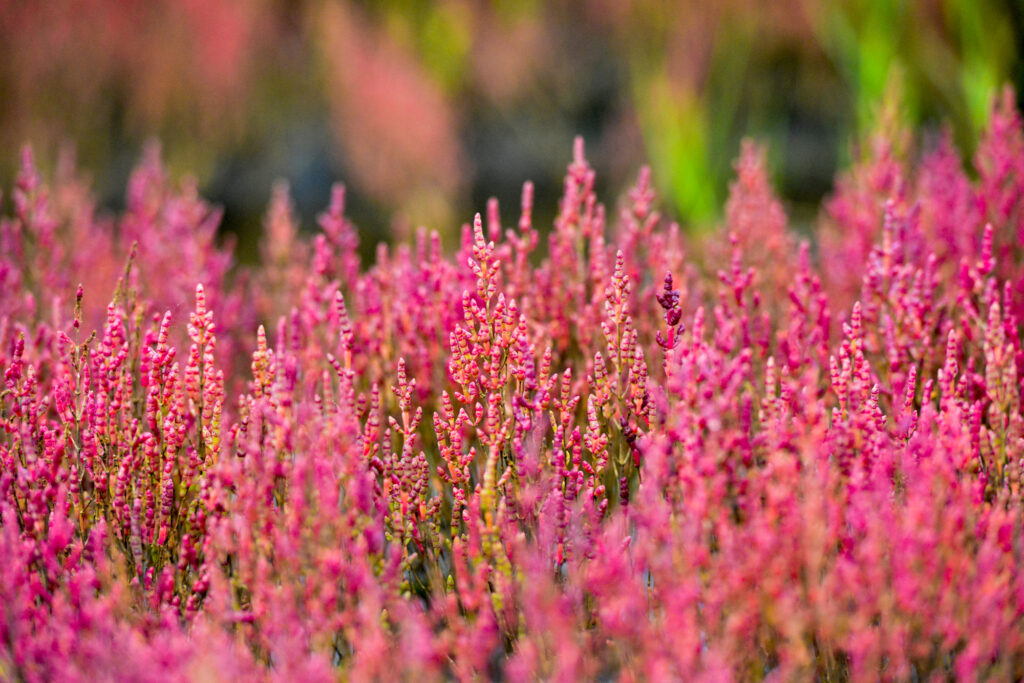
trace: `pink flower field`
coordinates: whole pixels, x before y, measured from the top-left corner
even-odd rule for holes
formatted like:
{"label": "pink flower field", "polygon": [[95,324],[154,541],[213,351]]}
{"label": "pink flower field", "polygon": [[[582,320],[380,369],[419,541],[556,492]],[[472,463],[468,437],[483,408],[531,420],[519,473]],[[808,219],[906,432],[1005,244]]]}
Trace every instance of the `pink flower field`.
{"label": "pink flower field", "polygon": [[763,147],[743,145],[720,231],[693,234],[662,218],[648,171],[618,203],[601,203],[581,139],[575,144],[553,226],[534,224],[529,182],[517,208],[490,203],[462,229],[457,244],[423,229],[409,243],[383,245],[366,265],[339,185],[314,234],[301,233],[283,185],[270,198],[258,263],[241,265],[218,231],[219,214],[189,181],[172,181],[154,149],[137,165],[118,215],[98,210],[87,185],[68,163],[43,178],[26,148],[19,177],[0,202],[0,677],[14,681],[334,680],[869,681],[1021,680],[1024,676],[1024,343],[1024,128],[1011,91],[998,97],[974,159],[965,166],[949,135],[929,142],[884,127],[865,141],[808,233],[793,231],[769,180]]}

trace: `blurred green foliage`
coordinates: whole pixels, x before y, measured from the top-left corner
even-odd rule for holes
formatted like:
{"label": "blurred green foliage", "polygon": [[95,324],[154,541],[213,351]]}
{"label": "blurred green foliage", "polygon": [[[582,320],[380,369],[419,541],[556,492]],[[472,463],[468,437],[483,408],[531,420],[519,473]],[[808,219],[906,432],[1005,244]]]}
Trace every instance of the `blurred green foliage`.
{"label": "blurred green foliage", "polygon": [[[768,141],[780,190],[795,213],[810,212],[851,150],[850,142],[873,125],[885,89],[900,87],[903,123],[934,128],[949,124],[959,147],[970,153],[987,116],[990,95],[1004,82],[1022,83],[1024,4],[1017,0],[724,0],[717,2],[646,0],[576,0],[558,3],[461,0],[226,0],[214,4],[193,0],[54,0],[46,3],[0,2],[0,144],[9,148],[30,140],[51,160],[59,143],[71,140],[107,204],[116,204],[129,170],[147,139],[160,138],[171,169],[195,171],[205,192],[227,208],[227,227],[255,240],[270,183],[279,176],[290,180],[298,211],[308,225],[326,202],[331,181],[345,180],[356,220],[376,237],[420,223],[442,228],[454,224],[491,194],[514,203],[522,180],[535,180],[540,216],[552,212],[573,135],[583,134],[602,181],[614,192],[630,182],[639,164],[649,162],[668,208],[691,227],[715,225],[741,137],[751,135]],[[15,168],[2,166],[0,180],[9,185]]]}

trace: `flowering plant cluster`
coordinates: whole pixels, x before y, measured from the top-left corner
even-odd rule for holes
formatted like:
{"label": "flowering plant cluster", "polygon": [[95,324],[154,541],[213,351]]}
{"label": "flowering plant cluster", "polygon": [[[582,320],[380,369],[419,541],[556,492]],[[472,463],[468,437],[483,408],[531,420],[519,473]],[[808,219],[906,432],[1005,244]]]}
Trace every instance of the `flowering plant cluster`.
{"label": "flowering plant cluster", "polygon": [[1024,425],[1020,381],[1024,371],[1024,129],[1010,93],[999,99],[969,175],[948,140],[910,162],[902,131],[880,131],[838,185],[810,244],[798,241],[769,185],[761,148],[743,146],[721,233],[698,239],[661,220],[647,171],[611,215],[594,195],[595,176],[578,141],[546,247],[532,219],[532,187],[525,184],[517,219],[509,221],[494,201],[463,230],[457,251],[446,257],[438,234],[420,230],[412,244],[378,247],[373,265],[362,268],[339,186],[312,241],[300,236],[283,187],[273,194],[260,264],[234,267],[231,246],[216,239],[217,214],[190,185],[171,182],[151,152],[131,179],[122,216],[99,216],[86,188],[65,164],[45,183],[27,151],[0,230],[0,677],[13,680],[372,679],[874,680],[1019,679],[1024,676]]}

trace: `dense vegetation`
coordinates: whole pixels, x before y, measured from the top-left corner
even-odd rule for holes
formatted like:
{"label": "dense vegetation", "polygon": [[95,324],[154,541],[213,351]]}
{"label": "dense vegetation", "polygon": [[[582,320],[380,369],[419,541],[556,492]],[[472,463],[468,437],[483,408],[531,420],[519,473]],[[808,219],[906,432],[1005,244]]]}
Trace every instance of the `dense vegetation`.
{"label": "dense vegetation", "polygon": [[241,268],[217,237],[217,214],[188,183],[174,184],[151,153],[133,174],[121,216],[99,215],[78,175],[65,166],[44,182],[28,152],[0,223],[0,595],[0,677],[17,680],[322,679],[708,679],[928,680],[1024,677],[1024,433],[1020,381],[1024,368],[1024,132],[1010,92],[998,101],[969,174],[946,137],[918,154],[904,130],[879,130],[838,184],[809,243],[799,243],[769,185],[760,147],[744,145],[720,233],[693,237],[660,219],[648,172],[611,213],[594,197],[594,174],[578,141],[546,248],[531,218],[531,185],[513,221],[492,202],[447,252],[437,234],[420,230],[411,244],[378,247],[375,263],[363,269],[340,187],[310,241],[300,235],[283,188],[272,197],[259,265]]}

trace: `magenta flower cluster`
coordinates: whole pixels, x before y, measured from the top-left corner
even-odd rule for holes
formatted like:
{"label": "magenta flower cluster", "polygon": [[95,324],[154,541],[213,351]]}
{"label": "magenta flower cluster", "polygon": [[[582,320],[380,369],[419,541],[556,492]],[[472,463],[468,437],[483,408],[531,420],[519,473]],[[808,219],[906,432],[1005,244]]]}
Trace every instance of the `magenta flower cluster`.
{"label": "magenta flower cluster", "polygon": [[133,175],[122,215],[104,216],[67,163],[44,182],[28,152],[0,223],[0,674],[4,680],[824,680],[1018,680],[1024,677],[1024,425],[1020,392],[1024,369],[1024,128],[1009,91],[998,101],[969,172],[946,137],[920,155],[908,151],[906,131],[880,130],[838,184],[809,242],[799,242],[770,187],[761,148],[744,145],[720,232],[700,238],[662,220],[646,170],[612,214],[594,196],[595,176],[578,141],[552,230],[535,227],[529,183],[514,221],[493,202],[463,230],[455,253],[425,229],[409,244],[378,247],[373,265],[364,269],[339,187],[311,240],[300,235],[284,188],[273,194],[259,264],[240,267],[216,234],[218,216],[190,184],[172,183],[152,152]]}

